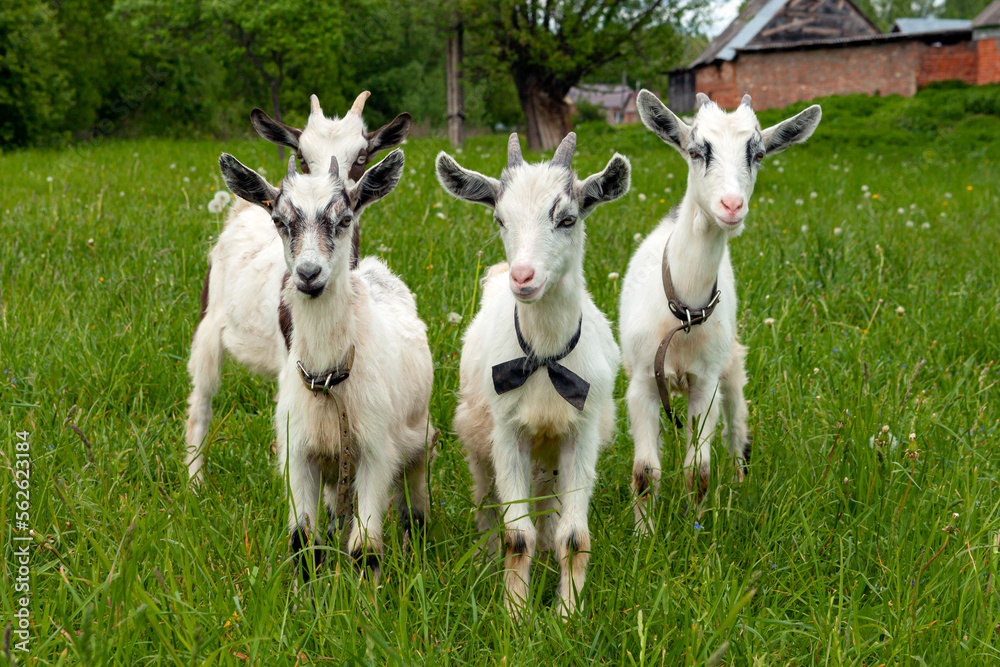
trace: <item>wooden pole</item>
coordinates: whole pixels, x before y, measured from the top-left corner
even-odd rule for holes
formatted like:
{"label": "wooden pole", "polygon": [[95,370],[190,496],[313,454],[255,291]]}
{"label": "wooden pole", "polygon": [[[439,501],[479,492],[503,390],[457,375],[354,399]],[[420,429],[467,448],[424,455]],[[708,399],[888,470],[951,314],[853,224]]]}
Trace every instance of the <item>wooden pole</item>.
{"label": "wooden pole", "polygon": [[465,121],[462,55],[462,46],[463,26],[459,19],[447,40],[446,47],[446,80],[448,137],[451,144],[456,148],[460,148],[464,145],[465,135],[464,125]]}

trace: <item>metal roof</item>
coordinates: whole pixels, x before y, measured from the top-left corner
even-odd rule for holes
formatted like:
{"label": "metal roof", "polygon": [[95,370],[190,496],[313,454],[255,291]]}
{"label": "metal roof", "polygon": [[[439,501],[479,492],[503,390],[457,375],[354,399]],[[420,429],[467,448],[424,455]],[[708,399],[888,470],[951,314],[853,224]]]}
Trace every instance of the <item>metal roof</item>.
{"label": "metal roof", "polygon": [[915,34],[935,32],[945,32],[951,30],[967,30],[971,29],[972,21],[965,19],[916,18],[900,18],[895,21],[891,31],[892,33]]}
{"label": "metal roof", "polygon": [[995,0],[991,4],[982,11],[972,22],[972,28],[982,28],[992,26],[1000,26],[1000,0]]}

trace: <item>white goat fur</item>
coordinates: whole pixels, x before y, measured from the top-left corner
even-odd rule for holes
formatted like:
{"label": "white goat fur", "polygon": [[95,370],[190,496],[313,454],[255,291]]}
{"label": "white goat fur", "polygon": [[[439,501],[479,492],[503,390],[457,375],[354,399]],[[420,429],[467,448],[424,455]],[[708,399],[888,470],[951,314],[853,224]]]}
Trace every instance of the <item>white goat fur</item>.
{"label": "white goat fur", "polygon": [[[226,352],[252,371],[267,378],[276,378],[285,361],[286,351],[278,320],[279,293],[286,270],[281,241],[267,211],[236,197],[218,241],[209,253],[209,270],[202,295],[202,318],[194,334],[188,368],[192,383],[186,430],[186,462],[190,479],[201,482],[205,446],[212,415],[212,400],[219,389],[223,361]],[[351,111],[342,118],[326,118],[314,94],[308,123],[301,132],[272,120],[257,109],[252,116],[256,129],[267,139],[295,150],[307,171],[326,172],[332,157],[337,157],[341,180],[352,185],[354,181],[347,175],[364,170],[359,161],[370,159],[376,152],[393,146],[404,137],[410,123],[408,114],[402,114],[390,124],[373,133],[368,133],[360,113],[368,93],[360,95]],[[379,142],[380,137],[394,135],[386,144]]]}
{"label": "white goat fur", "polygon": [[688,394],[688,412],[684,424],[687,448],[684,464],[686,487],[701,497],[707,487],[710,471],[710,442],[722,410],[726,426],[724,437],[738,468],[749,455],[744,360],[746,348],[738,342],[736,327],[737,297],[727,240],[741,234],[761,159],[809,138],[822,117],[817,105],[762,132],[747,95],[738,109],[728,115],[699,93],[700,107],[690,128],[646,90],[637,98],[640,117],[648,128],[684,155],[689,165],[687,189],[682,202],[644,240],[631,259],[621,288],[620,329],[625,372],[628,377],[627,404],[634,447],[633,488],[636,494],[635,521],[640,532],[651,532],[654,518],[653,503],[660,481],[660,405],[654,374],[654,355],[665,334],[682,323],[669,310],[663,289],[661,269],[665,245],[676,297],[693,310],[708,304],[716,278],[722,297],[709,321],[674,336],[666,355],[665,367],[672,389]]}
{"label": "white goat fur", "polygon": [[[318,221],[331,201],[342,200],[326,224],[312,223],[283,233],[280,240],[290,277],[282,296],[290,308],[293,327],[291,346],[278,372],[279,390],[275,417],[279,474],[286,475],[290,495],[289,530],[315,535],[323,488],[332,489],[325,466],[342,452],[337,411],[333,398],[309,390],[298,373],[297,362],[315,374],[341,364],[352,344],[356,347],[350,377],[333,389],[347,408],[357,464],[354,485],[358,500],[355,520],[346,547],[356,559],[382,554],[382,523],[395,488],[405,481],[406,491],[396,495],[402,523],[421,522],[426,512],[424,463],[434,430],[428,412],[433,381],[433,366],[424,323],[419,319],[414,298],[405,284],[377,258],[364,258],[356,270],[350,270],[350,233],[363,207],[392,190],[403,169],[402,151],[394,151],[345,193],[340,179],[327,174],[288,176],[279,192],[265,198],[275,203],[274,217],[294,216],[292,206]],[[307,264],[321,270],[310,284],[319,284],[322,292],[312,297],[303,292],[302,267]],[[391,181],[366,201],[361,193],[368,182]],[[325,239],[330,227],[336,230],[332,250]],[[229,186],[243,196],[235,179],[227,175]],[[352,212],[345,203],[363,197]],[[335,226],[338,220],[350,220],[350,227]],[[328,506],[334,494],[327,493]]]}
{"label": "white goat fur", "polygon": [[[452,195],[495,208],[509,265],[532,267],[538,289],[528,298],[516,287],[507,264],[493,266],[486,277],[479,311],[465,333],[460,366],[460,396],[453,427],[464,446],[474,482],[474,502],[478,506],[477,525],[483,532],[505,527],[506,560],[505,595],[508,609],[516,613],[527,597],[531,560],[537,547],[555,550],[561,564],[560,590],[561,614],[578,610],[590,548],[587,511],[595,482],[598,453],[614,437],[616,408],[612,394],[621,358],[608,322],[586,290],[583,267],[585,233],[583,220],[598,204],[621,197],[629,188],[629,165],[625,158],[616,154],[602,173],[581,182],[570,172],[569,163],[524,165],[520,158],[516,135],[512,135],[510,160],[500,181],[464,169],[442,152],[437,158],[439,181]],[[494,365],[524,356],[516,338],[513,316],[516,304],[524,337],[537,357],[551,356],[563,351],[582,317],[582,329],[577,347],[559,362],[591,384],[582,412],[569,404],[554,389],[543,366],[520,388],[498,395],[493,386],[491,370]],[[537,497],[535,512],[542,512],[537,531],[529,515],[530,498]],[[578,220],[571,230],[555,228],[557,222],[568,217]],[[494,533],[490,538],[491,551],[499,556],[500,542]],[[566,138],[575,145],[575,134]]]}

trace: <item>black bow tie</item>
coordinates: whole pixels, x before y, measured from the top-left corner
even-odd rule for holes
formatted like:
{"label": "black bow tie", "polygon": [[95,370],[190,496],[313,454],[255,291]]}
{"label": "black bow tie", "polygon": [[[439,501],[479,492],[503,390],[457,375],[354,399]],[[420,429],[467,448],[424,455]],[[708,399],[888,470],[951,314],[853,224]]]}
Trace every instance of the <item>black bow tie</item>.
{"label": "black bow tie", "polygon": [[563,351],[552,357],[540,358],[536,356],[525,341],[520,328],[517,309],[515,305],[514,316],[515,331],[518,343],[526,356],[493,366],[492,371],[494,387],[497,394],[502,394],[522,386],[534,372],[543,366],[547,367],[549,378],[558,394],[573,406],[582,411],[589,392],[590,384],[557,362],[566,356],[577,346],[582,330],[582,314],[575,333]]}

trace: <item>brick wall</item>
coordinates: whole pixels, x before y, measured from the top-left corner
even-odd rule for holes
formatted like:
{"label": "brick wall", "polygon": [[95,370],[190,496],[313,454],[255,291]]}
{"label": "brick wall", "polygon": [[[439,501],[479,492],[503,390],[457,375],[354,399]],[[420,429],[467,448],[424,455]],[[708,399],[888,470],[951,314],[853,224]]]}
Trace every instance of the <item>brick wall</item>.
{"label": "brick wall", "polygon": [[932,82],[950,80],[960,80],[975,85],[977,81],[977,50],[975,42],[967,41],[954,44],[938,46],[919,44],[921,48],[919,68],[917,72],[917,87],[921,88]]}
{"label": "brick wall", "polygon": [[981,39],[976,42],[978,59],[978,71],[976,83],[980,85],[990,83],[1000,83],[1000,44],[998,44],[999,39]]}
{"label": "brick wall", "polygon": [[[705,93],[724,108],[736,108],[744,92],[751,94],[755,109],[780,108],[796,102],[824,96],[856,93],[911,96],[921,87],[933,81],[957,79],[973,84],[1000,80],[1000,57],[996,40],[965,41],[953,44],[935,46],[918,41],[901,40],[846,47],[764,52],[743,52],[734,60],[701,67],[696,72],[696,91]],[[985,56],[985,66],[978,64]]]}

